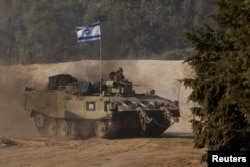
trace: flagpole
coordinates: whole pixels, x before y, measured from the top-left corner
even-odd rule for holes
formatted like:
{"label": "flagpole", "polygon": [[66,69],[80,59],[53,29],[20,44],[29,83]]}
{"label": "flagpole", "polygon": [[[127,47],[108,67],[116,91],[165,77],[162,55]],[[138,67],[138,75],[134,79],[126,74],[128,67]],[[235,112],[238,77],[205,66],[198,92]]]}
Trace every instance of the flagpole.
{"label": "flagpole", "polygon": [[[102,58],[101,51],[102,53],[101,46],[101,37],[100,39],[100,45],[99,43],[100,49],[100,62],[99,60],[100,68],[99,66],[100,70],[100,95],[102,92],[101,93],[102,83]],[[100,30],[100,35],[101,33],[101,28]]]}
{"label": "flagpole", "polygon": [[101,51],[102,53],[101,48],[101,35],[100,22],[98,22],[93,24],[86,26],[88,27],[76,27],[77,38],[77,42],[85,42],[99,39],[100,41],[100,63],[99,61],[100,67],[100,95],[101,93],[101,86],[102,86],[101,82],[102,76],[101,77],[102,73],[102,64],[101,59],[102,61]]}

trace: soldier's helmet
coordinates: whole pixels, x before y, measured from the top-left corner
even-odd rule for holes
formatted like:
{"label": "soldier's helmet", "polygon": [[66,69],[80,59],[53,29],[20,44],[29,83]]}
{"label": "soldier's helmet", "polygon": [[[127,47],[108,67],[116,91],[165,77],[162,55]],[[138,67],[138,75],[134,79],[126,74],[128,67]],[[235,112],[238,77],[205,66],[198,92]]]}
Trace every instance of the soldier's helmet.
{"label": "soldier's helmet", "polygon": [[120,66],[117,71],[117,72],[121,72],[122,74],[123,70]]}

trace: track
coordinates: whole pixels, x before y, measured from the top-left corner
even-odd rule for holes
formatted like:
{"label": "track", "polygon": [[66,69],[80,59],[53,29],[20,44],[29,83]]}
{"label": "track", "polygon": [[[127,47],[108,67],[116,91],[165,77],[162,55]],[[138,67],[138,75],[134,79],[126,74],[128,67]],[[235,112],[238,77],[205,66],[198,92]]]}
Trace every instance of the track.
{"label": "track", "polygon": [[61,119],[49,117],[45,115],[38,113],[33,113],[34,123],[37,129],[42,136],[54,138],[74,139],[79,138],[86,138],[93,137],[94,135],[94,131],[95,121],[86,120],[68,119]]}

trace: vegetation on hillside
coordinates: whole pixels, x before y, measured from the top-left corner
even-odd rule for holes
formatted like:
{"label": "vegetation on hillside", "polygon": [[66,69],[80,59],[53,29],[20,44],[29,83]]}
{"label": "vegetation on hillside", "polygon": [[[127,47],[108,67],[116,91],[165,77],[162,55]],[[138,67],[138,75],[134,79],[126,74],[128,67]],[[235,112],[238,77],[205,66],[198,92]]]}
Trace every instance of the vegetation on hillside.
{"label": "vegetation on hillside", "polygon": [[141,0],[136,1],[128,0],[121,1],[115,0],[59,0],[0,0],[0,61],[5,64],[24,63],[46,63],[85,59],[98,59],[99,55],[99,41],[83,43],[77,43],[75,28],[77,26],[84,26],[99,21],[101,22],[102,44],[102,55],[103,59],[182,59],[186,52],[186,47],[181,38],[180,33],[192,28],[196,28],[205,23],[209,23],[207,17],[214,9],[212,0],[187,0],[183,1],[175,0],[155,0],[157,1]]}
{"label": "vegetation on hillside", "polygon": [[206,25],[201,28],[189,31],[185,34],[185,38],[190,45],[194,48],[194,53],[188,57],[185,61],[196,71],[196,78],[186,78],[183,83],[188,87],[193,89],[189,99],[197,105],[191,109],[194,116],[192,120],[192,125],[195,136],[195,147],[200,148],[207,147],[211,150],[230,150],[235,151],[246,150],[250,151],[250,105],[249,101],[250,97],[250,29],[250,0],[237,1],[233,0],[216,0],[216,5],[218,8],[218,12],[212,15],[213,20],[218,23],[219,28],[212,28]]}

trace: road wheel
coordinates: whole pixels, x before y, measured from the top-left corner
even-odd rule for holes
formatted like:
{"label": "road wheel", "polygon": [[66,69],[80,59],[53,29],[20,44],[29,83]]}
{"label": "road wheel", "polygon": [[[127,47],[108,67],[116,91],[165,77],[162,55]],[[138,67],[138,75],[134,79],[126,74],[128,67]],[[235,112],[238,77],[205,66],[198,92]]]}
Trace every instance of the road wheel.
{"label": "road wheel", "polygon": [[97,137],[104,138],[110,138],[114,137],[115,131],[115,130],[112,125],[112,121],[108,120],[99,120],[96,122],[95,129],[95,133]]}
{"label": "road wheel", "polygon": [[74,138],[76,138],[79,134],[79,123],[75,121],[69,121],[68,126],[69,124],[69,137]]}
{"label": "road wheel", "polygon": [[91,127],[92,127],[90,122],[88,121],[81,121],[80,124],[80,133],[81,137],[85,138],[90,136],[91,134]]}
{"label": "road wheel", "polygon": [[47,120],[46,125],[46,129],[47,135],[51,137],[56,135],[57,131],[57,124],[55,119],[50,118],[50,119]]}
{"label": "road wheel", "polygon": [[37,114],[39,113],[35,114],[34,119],[35,125],[40,134],[44,136],[46,135],[45,122],[45,117],[41,114]]}
{"label": "road wheel", "polygon": [[41,114],[35,114],[34,118],[35,124],[37,128],[43,128],[44,126],[44,116]]}
{"label": "road wheel", "polygon": [[108,127],[106,125],[104,121],[100,120],[99,119],[96,123],[95,130],[96,136],[102,138],[104,138],[108,131]]}
{"label": "road wheel", "polygon": [[57,129],[58,135],[58,136],[62,137],[66,137],[68,133],[68,124],[66,120],[60,120],[58,123]]}

